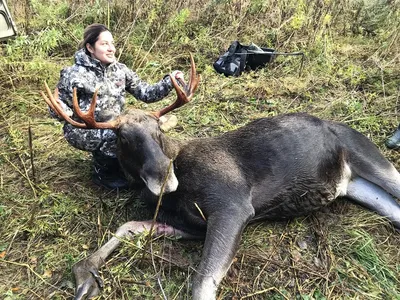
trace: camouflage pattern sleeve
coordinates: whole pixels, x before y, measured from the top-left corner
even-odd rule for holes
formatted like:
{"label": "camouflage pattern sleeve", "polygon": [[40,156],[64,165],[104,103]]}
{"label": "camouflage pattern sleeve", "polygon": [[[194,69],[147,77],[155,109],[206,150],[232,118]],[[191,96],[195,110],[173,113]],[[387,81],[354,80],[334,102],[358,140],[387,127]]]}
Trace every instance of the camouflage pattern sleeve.
{"label": "camouflage pattern sleeve", "polygon": [[166,97],[173,88],[172,83],[169,76],[165,76],[162,80],[155,84],[151,85],[141,80],[135,72],[124,66],[125,75],[126,79],[126,90],[131,94],[137,99],[147,103],[150,103],[158,101]]}

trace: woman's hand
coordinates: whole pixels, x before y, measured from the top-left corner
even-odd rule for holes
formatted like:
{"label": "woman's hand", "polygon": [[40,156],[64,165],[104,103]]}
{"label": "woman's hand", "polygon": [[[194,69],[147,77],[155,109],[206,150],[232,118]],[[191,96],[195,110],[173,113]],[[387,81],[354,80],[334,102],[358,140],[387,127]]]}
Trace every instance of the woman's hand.
{"label": "woman's hand", "polygon": [[178,80],[184,80],[184,76],[183,72],[179,70],[176,70],[172,72],[171,75],[173,77]]}

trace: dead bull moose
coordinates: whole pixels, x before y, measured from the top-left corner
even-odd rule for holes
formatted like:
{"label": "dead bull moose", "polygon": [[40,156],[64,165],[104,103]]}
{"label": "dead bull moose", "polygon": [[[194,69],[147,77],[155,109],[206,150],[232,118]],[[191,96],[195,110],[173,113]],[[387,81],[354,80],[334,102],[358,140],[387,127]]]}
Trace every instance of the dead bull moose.
{"label": "dead bull moose", "polygon": [[74,110],[83,123],[70,119],[62,110],[46,85],[48,98],[42,93],[48,104],[62,117],[73,125],[84,128],[113,128],[118,135],[119,161],[127,174],[142,179],[146,186],[142,193],[143,199],[152,210],[156,208],[160,194],[164,193],[155,225],[150,221],[141,222],[133,221],[123,224],[109,241],[89,257],[75,264],[73,268],[77,286],[76,299],[90,298],[98,294],[103,284],[97,271],[120,243],[121,238],[128,238],[152,228],[156,235],[176,235],[186,238],[205,238],[201,261],[197,269],[192,288],[193,299],[215,299],[218,286],[226,273],[236,253],[241,235],[246,225],[254,221],[290,218],[306,214],[325,206],[339,197],[345,197],[388,218],[396,228],[400,228],[400,206],[393,197],[400,198],[400,174],[369,139],[344,124],[320,119],[304,113],[297,113],[258,119],[239,129],[225,133],[218,137],[202,138],[186,141],[179,141],[166,136],[160,130],[159,117],[191,100],[199,82],[192,57],[189,84],[179,84],[172,78],[178,97],[174,104],[156,113],[147,113],[140,110],[131,110],[111,122],[97,123],[94,118],[96,95],[88,112],[84,113],[80,111],[76,94],[74,92]]}

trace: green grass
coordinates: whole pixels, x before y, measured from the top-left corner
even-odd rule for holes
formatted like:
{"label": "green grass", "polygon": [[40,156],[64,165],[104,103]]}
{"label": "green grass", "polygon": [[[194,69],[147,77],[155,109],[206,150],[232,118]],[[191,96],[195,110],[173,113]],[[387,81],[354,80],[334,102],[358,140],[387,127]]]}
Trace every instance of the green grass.
{"label": "green grass", "polygon": [[[110,23],[123,62],[136,70],[143,79],[154,82],[173,69],[189,70],[189,51],[194,55],[202,81],[193,101],[175,112],[180,123],[169,135],[183,139],[216,135],[243,125],[256,118],[303,110],[320,117],[344,122],[368,136],[399,169],[400,163],[398,152],[386,150],[384,142],[398,124],[399,78],[399,1],[379,6],[382,1],[370,1],[368,9],[359,1],[309,1],[306,6],[303,2],[274,0],[266,1],[168,1],[168,8],[163,1],[131,2],[95,1],[92,6],[79,1],[49,0],[8,3],[21,33],[18,38],[0,46],[0,225],[0,299],[70,299],[75,291],[71,265],[98,249],[124,221],[150,219],[135,191],[115,193],[96,188],[90,181],[91,155],[72,148],[62,137],[62,124],[49,117],[47,108],[39,94],[44,81],[55,87],[61,67],[70,65],[84,26],[92,22]],[[400,253],[398,249],[400,236],[385,219],[341,199],[320,212],[286,222],[260,223],[249,226],[245,231],[236,257],[218,292],[220,299],[400,299]],[[202,242],[157,238],[143,250],[146,236],[139,236],[133,241],[125,241],[100,271],[106,285],[100,299],[165,299],[190,299],[190,283],[201,254]],[[235,40],[276,48],[280,51],[303,51],[306,55],[304,67],[299,77],[300,60],[295,57],[280,57],[266,68],[234,78],[216,74],[211,63]],[[172,93],[165,101],[150,105],[128,98],[128,106],[154,110],[175,100]],[[29,144],[29,128],[32,133],[32,149]]]}

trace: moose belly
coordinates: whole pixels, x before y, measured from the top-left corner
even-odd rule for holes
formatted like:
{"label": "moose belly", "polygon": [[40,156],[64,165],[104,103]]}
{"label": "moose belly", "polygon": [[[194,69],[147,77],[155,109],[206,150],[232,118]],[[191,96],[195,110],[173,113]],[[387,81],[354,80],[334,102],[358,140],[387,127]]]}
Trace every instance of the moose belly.
{"label": "moose belly", "polygon": [[346,193],[347,185],[350,179],[350,172],[344,172],[343,176],[337,181],[329,182],[322,182],[318,180],[312,180],[308,179],[304,181],[300,180],[296,180],[293,184],[286,186],[282,186],[270,194],[266,194],[265,190],[256,190],[253,196],[253,202],[256,212],[254,220],[265,219],[283,219],[295,217],[307,214],[329,204],[339,196],[344,196]]}
{"label": "moose belly", "polygon": [[327,205],[335,199],[334,195],[334,191],[332,189],[320,188],[322,189],[296,190],[291,193],[286,194],[282,193],[278,197],[273,199],[270,204],[265,207],[260,214],[266,218],[277,219],[281,219],[294,217],[307,214],[320,208]]}

